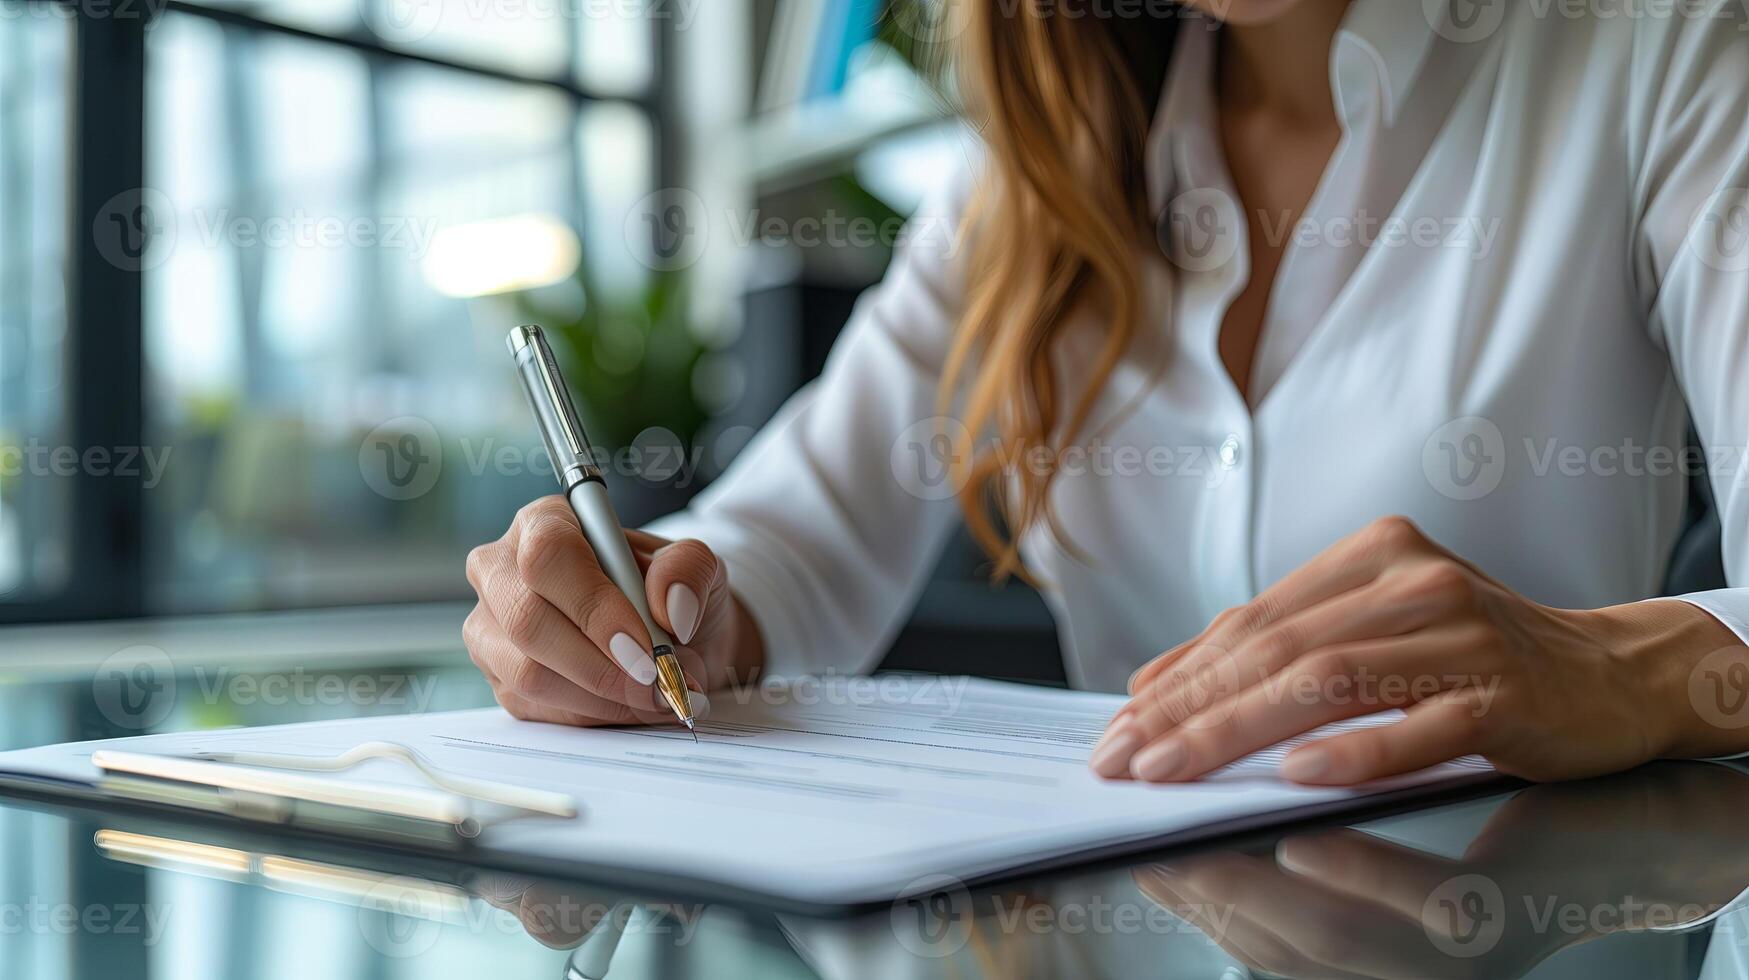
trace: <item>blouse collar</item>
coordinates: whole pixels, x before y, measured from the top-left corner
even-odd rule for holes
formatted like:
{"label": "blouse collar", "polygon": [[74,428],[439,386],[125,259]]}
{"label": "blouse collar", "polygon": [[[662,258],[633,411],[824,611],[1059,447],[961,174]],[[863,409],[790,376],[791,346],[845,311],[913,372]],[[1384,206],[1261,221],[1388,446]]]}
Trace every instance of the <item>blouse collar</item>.
{"label": "blouse collar", "polygon": [[[1385,127],[1393,126],[1431,51],[1436,33],[1434,24],[1444,20],[1450,0],[1353,0],[1332,46],[1330,72],[1337,111],[1345,131],[1353,128],[1377,104]],[[1149,138],[1147,156],[1150,202],[1156,214],[1175,196],[1174,189],[1218,186],[1223,181],[1224,167],[1216,126],[1215,67],[1219,22],[1186,8]]]}

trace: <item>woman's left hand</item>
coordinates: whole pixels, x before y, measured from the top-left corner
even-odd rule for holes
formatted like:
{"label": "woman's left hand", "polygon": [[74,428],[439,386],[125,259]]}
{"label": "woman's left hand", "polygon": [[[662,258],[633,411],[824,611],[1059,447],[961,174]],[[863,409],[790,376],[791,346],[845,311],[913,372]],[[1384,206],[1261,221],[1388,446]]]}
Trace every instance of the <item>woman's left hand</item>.
{"label": "woman's left hand", "polygon": [[1684,602],[1648,602],[1588,611],[1552,609],[1519,596],[1440,547],[1404,518],[1386,518],[1339,542],[1245,605],[1225,612],[1202,633],[1142,668],[1131,681],[1132,700],[1113,719],[1090,763],[1101,776],[1160,782],[1191,780],[1268,746],[1334,722],[1396,708],[1407,714],[1396,723],[1322,739],[1295,749],[1282,764],[1283,776],[1301,783],[1350,784],[1416,770],[1475,753],[1506,773],[1540,781],[1619,771],[1664,755],[1740,752],[1749,730],[1703,717],[1690,695],[1696,667],[1749,661],[1741,641],[1709,614]]}

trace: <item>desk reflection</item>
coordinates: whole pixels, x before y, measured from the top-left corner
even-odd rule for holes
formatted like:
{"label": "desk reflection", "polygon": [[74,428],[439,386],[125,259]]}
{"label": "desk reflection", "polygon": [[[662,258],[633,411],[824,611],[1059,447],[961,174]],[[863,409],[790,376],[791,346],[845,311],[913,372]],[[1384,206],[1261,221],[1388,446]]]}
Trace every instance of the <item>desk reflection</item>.
{"label": "desk reflection", "polygon": [[1587,782],[1531,787],[1501,804],[1454,858],[1411,845],[1413,826],[1397,827],[1403,838],[1350,829],[1285,837],[1266,853],[1231,851],[1198,854],[1137,869],[1133,877],[1143,893],[1198,926],[1247,969],[1277,976],[1442,977],[1522,977],[1564,949],[1613,934],[1678,934],[1722,922],[1715,939],[1740,926],[1732,913],[1749,879],[1749,855],[1740,827],[1749,802],[1749,776],[1717,765],[1672,763]]}
{"label": "desk reflection", "polygon": [[1748,915],[1738,902],[1749,879],[1749,843],[1737,829],[1749,805],[1749,775],[1723,764],[1669,763],[1588,782],[1546,786],[1339,829],[1187,851],[1130,866],[1066,874],[1014,885],[967,889],[950,880],[928,881],[890,907],[848,918],[819,918],[628,895],[589,886],[465,868],[447,882],[109,830],[98,834],[99,851],[122,862],[258,885],[358,907],[370,946],[394,959],[443,955],[435,933],[478,931],[476,909],[497,912],[539,946],[565,954],[544,975],[580,980],[650,976],[990,977],[1137,976],[1239,980],[1252,976],[1408,978],[1483,977],[1744,977]]}

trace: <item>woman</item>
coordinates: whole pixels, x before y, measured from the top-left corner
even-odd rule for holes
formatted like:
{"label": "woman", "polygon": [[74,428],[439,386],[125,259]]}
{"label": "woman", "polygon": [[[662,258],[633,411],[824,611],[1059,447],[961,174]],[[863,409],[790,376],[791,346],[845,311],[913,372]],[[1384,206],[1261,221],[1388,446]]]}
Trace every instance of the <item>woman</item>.
{"label": "woman", "polygon": [[[649,600],[707,690],[759,673],[866,669],[898,626],[960,511],[1005,573],[1036,576],[1057,618],[1073,683],[1132,692],[1090,761],[1102,776],[1190,780],[1256,749],[1344,718],[1404,708],[1401,722],[1299,746],[1282,771],[1302,783],[1351,784],[1478,752],[1509,773],[1545,780],[1620,770],[1655,757],[1719,755],[1748,749],[1749,588],[1651,601],[1679,525],[1688,463],[1679,453],[1688,413],[1710,451],[1731,580],[1749,587],[1749,499],[1739,463],[1749,431],[1749,229],[1749,39],[1739,5],[1700,3],[1613,7],[1447,0],[1196,0],[1167,4],[973,0],[960,40],[987,152],[974,177],[917,221],[955,234],[918,234],[848,327],[822,379],[795,397],[728,474],[690,510],[631,537],[649,558]],[[537,502],[468,564],[481,601],[468,623],[468,646],[510,712],[580,725],[662,720],[649,695],[648,637],[596,568],[564,503]]]}

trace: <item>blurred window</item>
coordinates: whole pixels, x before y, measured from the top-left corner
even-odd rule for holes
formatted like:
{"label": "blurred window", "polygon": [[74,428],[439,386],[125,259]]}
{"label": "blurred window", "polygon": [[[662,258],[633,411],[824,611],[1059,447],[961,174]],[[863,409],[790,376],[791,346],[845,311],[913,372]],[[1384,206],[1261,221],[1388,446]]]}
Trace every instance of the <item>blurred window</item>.
{"label": "blurred window", "polygon": [[[628,243],[626,213],[658,187],[654,26],[637,0],[483,3],[474,0],[218,0],[168,5],[150,26],[87,22],[86,8],[0,0],[0,178],[0,464],[32,444],[84,445],[66,430],[61,339],[71,329],[62,272],[90,257],[66,245],[80,140],[70,138],[69,84],[126,86],[125,69],[76,64],[82,29],[143,43],[144,145],[120,221],[140,226],[143,251],[105,260],[140,286],[140,405],[120,393],[100,408],[138,416],[144,453],[137,485],[97,491],[139,501],[125,551],[135,558],[138,600],[80,609],[115,614],[199,612],[463,597],[467,549],[500,534],[519,505],[555,487],[502,344],[507,327],[536,316],[553,325],[570,370],[594,370],[638,384],[655,341],[659,285]],[[0,620],[56,618],[55,590],[92,591],[72,529],[63,485],[0,471]],[[661,404],[642,414],[597,419],[623,440],[665,417],[696,421]],[[683,348],[677,362],[688,372],[695,353]]]}
{"label": "blurred window", "polygon": [[67,478],[55,475],[65,460],[54,455],[55,448],[66,444],[62,341],[67,329],[66,286],[63,275],[67,254],[67,74],[70,46],[69,20],[42,9],[44,5],[0,2],[0,602],[39,601],[63,587],[67,576],[68,515],[61,490]]}

